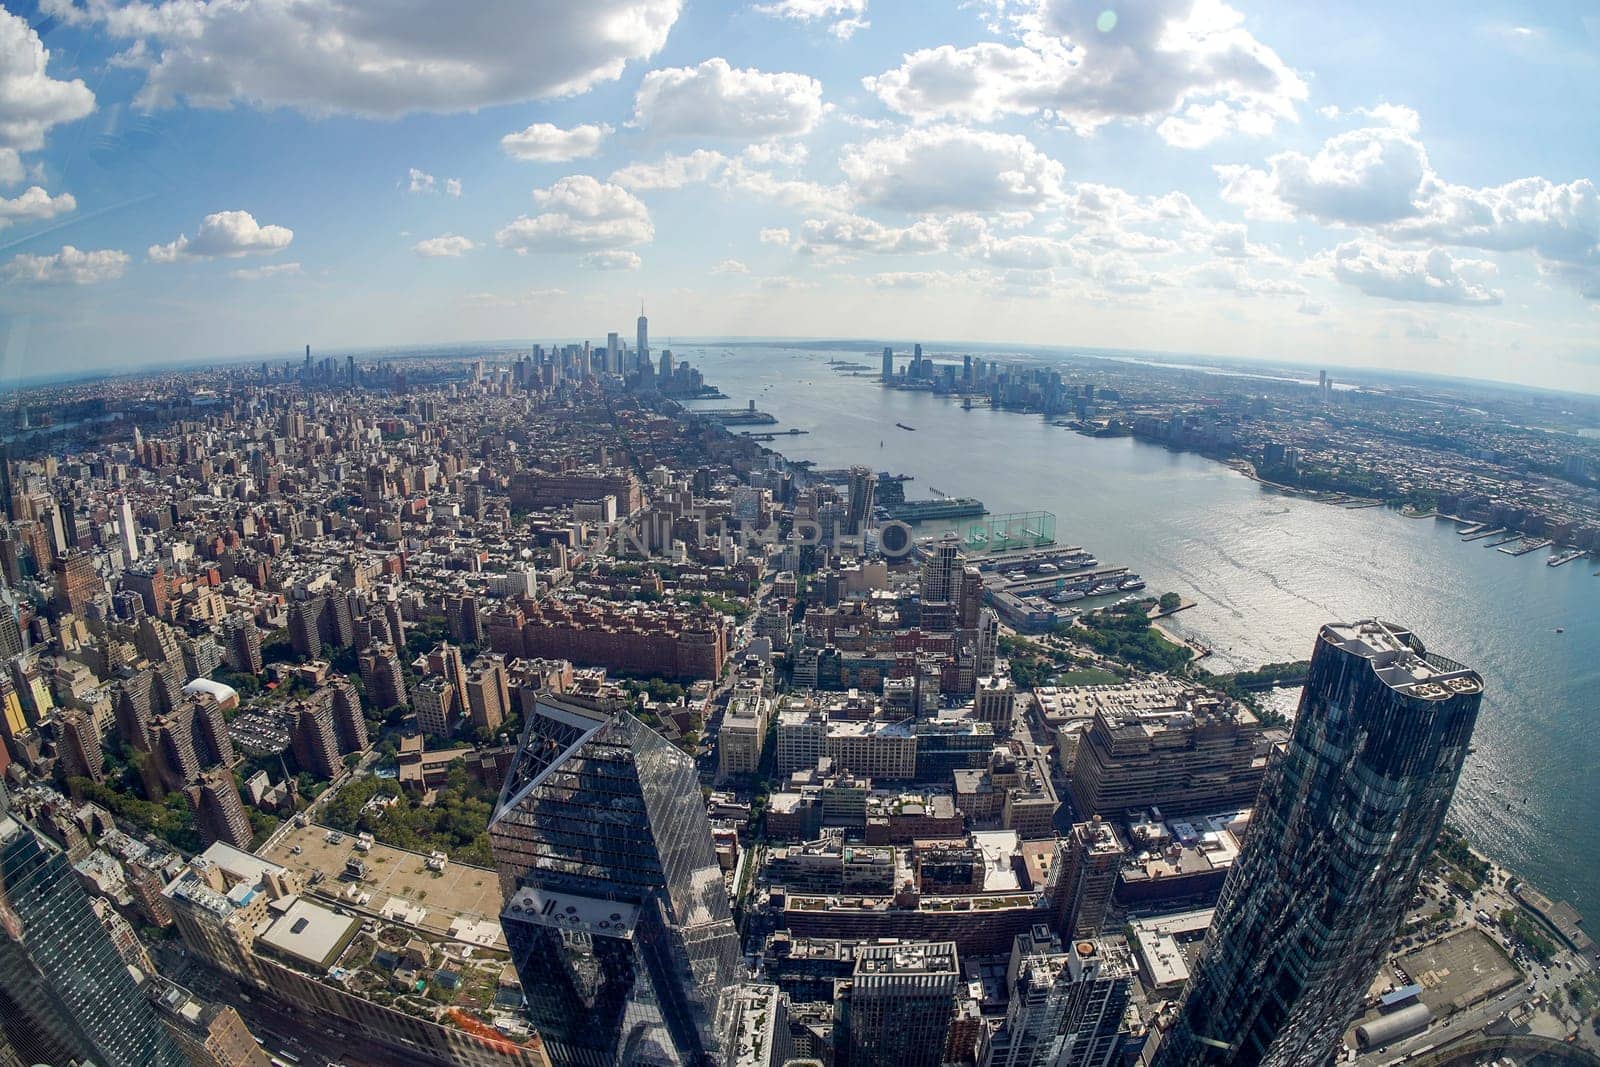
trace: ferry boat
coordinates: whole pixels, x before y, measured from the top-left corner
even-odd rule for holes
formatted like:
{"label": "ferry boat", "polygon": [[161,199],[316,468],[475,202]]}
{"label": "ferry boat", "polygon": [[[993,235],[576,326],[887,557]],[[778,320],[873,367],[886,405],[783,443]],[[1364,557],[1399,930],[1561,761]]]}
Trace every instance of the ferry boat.
{"label": "ferry boat", "polygon": [[1137,574],[1130,575],[1119,583],[1119,589],[1127,591],[1134,591],[1142,589],[1146,587],[1146,582]]}

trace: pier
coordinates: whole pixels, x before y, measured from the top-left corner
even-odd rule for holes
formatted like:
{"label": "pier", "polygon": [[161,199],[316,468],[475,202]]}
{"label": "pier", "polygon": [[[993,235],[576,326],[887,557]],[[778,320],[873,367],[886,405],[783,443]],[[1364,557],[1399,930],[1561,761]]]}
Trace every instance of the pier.
{"label": "pier", "polygon": [[792,428],[787,430],[765,432],[741,431],[740,436],[754,441],[771,442],[780,437],[795,436],[809,434],[808,430]]}
{"label": "pier", "polygon": [[1129,576],[1126,566],[1052,574],[1031,574],[1023,578],[1012,580],[992,576],[985,582],[989,587],[1019,596],[1039,595],[1056,592],[1064,586],[1085,584],[1092,585]]}
{"label": "pier", "polygon": [[1508,532],[1503,528],[1496,528],[1494,529],[1480,530],[1466,535],[1461,538],[1464,542],[1467,542],[1490,538]]}
{"label": "pier", "polygon": [[1513,556],[1524,555],[1552,545],[1552,541],[1548,538],[1534,539],[1524,538],[1521,542],[1515,545],[1504,545],[1495,550]]}
{"label": "pier", "polygon": [[754,399],[744,408],[716,409],[697,410],[694,414],[714,421],[724,426],[747,425],[774,425],[779,421],[774,415],[756,409]]}

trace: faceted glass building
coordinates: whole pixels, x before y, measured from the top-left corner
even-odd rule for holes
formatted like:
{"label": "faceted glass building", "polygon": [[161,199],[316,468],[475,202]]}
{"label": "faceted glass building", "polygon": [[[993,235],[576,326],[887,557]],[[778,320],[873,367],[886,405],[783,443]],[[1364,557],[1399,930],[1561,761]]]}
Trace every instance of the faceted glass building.
{"label": "faceted glass building", "polygon": [[1405,628],[1377,621],[1325,625],[1319,634],[1288,752],[1269,773],[1258,798],[1247,841],[1223,889],[1205,946],[1185,992],[1183,1010],[1157,1054],[1157,1067],[1197,1064],[1315,1064],[1331,1062],[1400,922],[1446,816],[1466,755],[1482,697],[1482,679],[1462,665],[1426,651],[1421,641]]}
{"label": "faceted glass building", "polygon": [[93,1062],[101,1067],[185,1067],[187,1062],[134,981],[73,873],[67,857],[8,814],[0,787],[0,1029],[26,1063]]}
{"label": "faceted glass building", "polygon": [[533,1020],[555,1065],[707,1064],[717,1055],[719,1017],[726,992],[740,980],[740,950],[693,760],[627,712],[608,713],[543,695],[530,717],[489,829],[505,902],[501,919]]}

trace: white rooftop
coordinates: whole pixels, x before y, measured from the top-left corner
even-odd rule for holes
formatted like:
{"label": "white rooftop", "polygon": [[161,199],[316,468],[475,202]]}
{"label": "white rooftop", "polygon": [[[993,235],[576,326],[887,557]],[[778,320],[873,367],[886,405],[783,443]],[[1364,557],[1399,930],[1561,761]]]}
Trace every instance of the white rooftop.
{"label": "white rooftop", "polygon": [[302,898],[294,898],[259,939],[282,954],[319,970],[328,967],[348,942],[359,922],[353,917],[341,915]]}

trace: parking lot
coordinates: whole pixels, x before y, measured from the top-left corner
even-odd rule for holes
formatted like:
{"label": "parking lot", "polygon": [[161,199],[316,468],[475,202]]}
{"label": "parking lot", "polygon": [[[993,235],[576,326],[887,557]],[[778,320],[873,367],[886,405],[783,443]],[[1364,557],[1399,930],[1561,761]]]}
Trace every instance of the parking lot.
{"label": "parking lot", "polygon": [[1470,927],[1441,940],[1409,952],[1396,961],[1412,981],[1424,987],[1420,998],[1433,1010],[1436,1017],[1441,1017],[1515,985],[1522,980],[1521,973],[1509,959],[1503,949],[1479,928]]}

